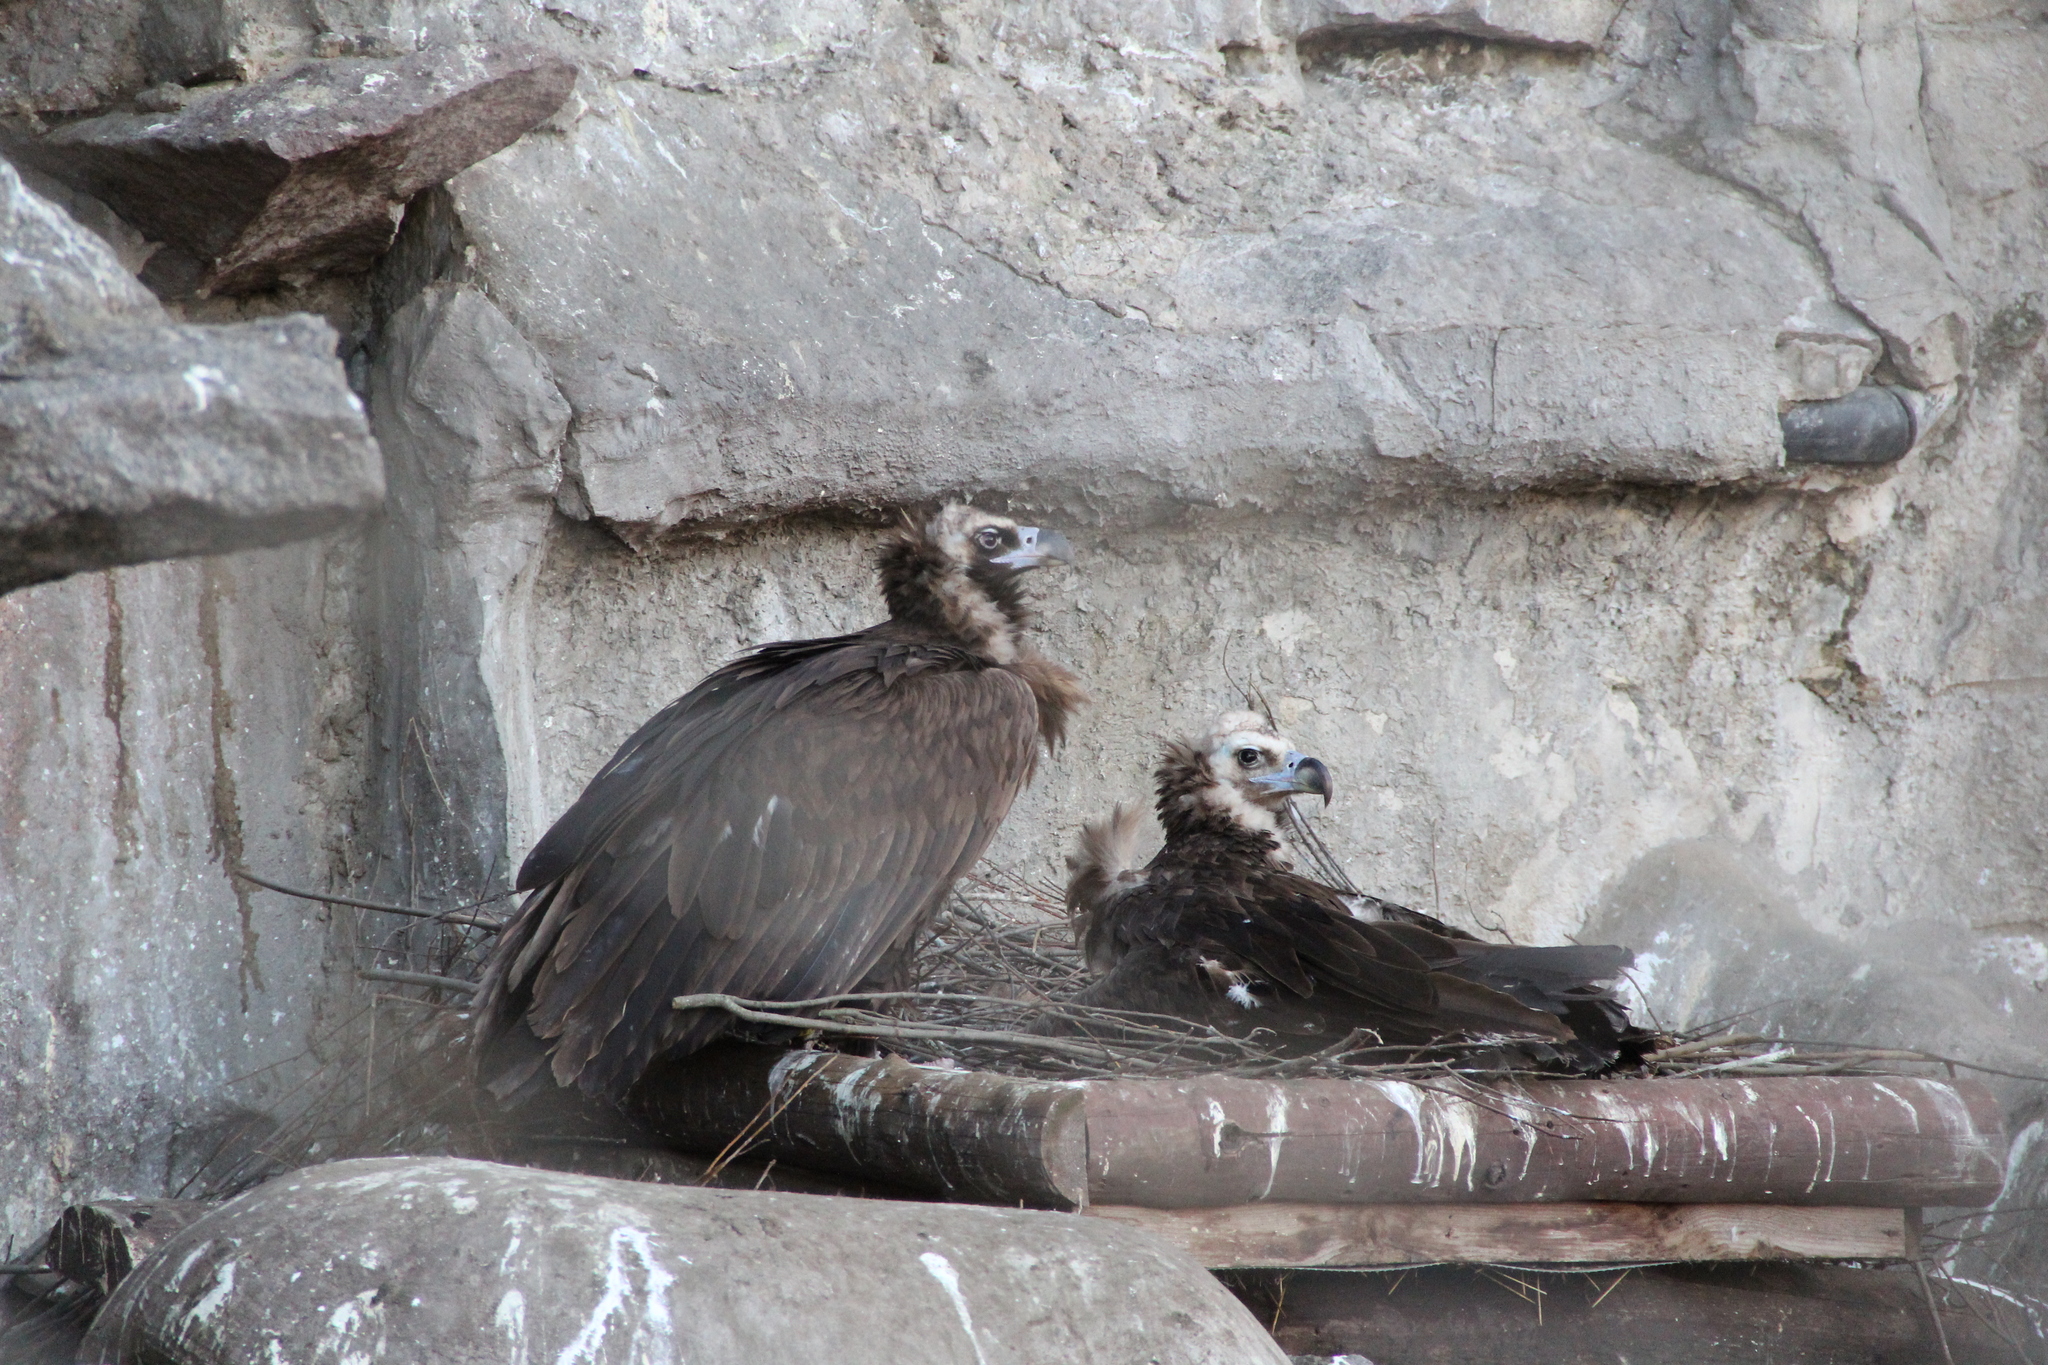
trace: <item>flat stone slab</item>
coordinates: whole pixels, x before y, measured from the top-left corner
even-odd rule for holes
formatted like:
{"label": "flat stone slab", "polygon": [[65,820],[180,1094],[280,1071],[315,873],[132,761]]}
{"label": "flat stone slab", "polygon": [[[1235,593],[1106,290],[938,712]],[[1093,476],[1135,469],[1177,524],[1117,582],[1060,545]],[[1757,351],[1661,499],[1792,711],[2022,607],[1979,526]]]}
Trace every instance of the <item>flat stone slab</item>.
{"label": "flat stone slab", "polygon": [[172,115],[110,115],[75,123],[11,151],[57,179],[93,194],[151,237],[172,244],[203,264],[202,291],[234,295],[267,288],[288,277],[364,270],[390,243],[406,200],[507,146],[557,109],[575,84],[575,65],[553,55],[433,52],[399,60],[308,60],[279,77],[201,100]]}
{"label": "flat stone slab", "polygon": [[322,320],[304,314],[226,326],[175,324],[98,239],[25,187],[12,167],[0,161],[0,548],[0,593],[88,569],[281,543],[337,528],[379,505],[384,494],[381,456],[337,358],[335,332]]}
{"label": "flat stone slab", "polygon": [[268,1360],[504,1362],[549,1360],[752,1365],[767,1361],[831,1361],[838,1365],[1284,1365],[1286,1358],[1250,1313],[1192,1261],[1144,1233],[1091,1218],[1015,1210],[650,1185],[447,1158],[353,1160],[302,1171],[260,1187],[187,1228],[134,1270],[96,1320],[81,1360],[219,1365]]}

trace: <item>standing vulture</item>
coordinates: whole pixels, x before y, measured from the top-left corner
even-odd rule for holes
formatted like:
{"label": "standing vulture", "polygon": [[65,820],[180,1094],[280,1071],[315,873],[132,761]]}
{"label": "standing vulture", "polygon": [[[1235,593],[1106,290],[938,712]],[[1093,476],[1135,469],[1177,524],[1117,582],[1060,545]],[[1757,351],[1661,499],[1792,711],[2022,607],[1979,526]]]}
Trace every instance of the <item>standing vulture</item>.
{"label": "standing vulture", "polygon": [[483,974],[475,1007],[479,1077],[503,1100],[541,1088],[544,1064],[557,1084],[618,1101],[655,1059],[695,1051],[725,1030],[722,1012],[672,1010],[676,995],[715,992],[760,999],[797,999],[847,992],[898,973],[956,880],[978,859],[1035,768],[1041,745],[1057,745],[1070,712],[1086,700],[1074,675],[1039,655],[1024,638],[1023,573],[1070,554],[1065,538],[963,505],[949,505],[920,527],[907,522],[878,557],[888,620],[848,635],[764,645],[717,670],[642,726],[616,752],[524,860],[516,887],[530,893],[499,938]]}
{"label": "standing vulture", "polygon": [[1316,1052],[1363,1028],[1390,1045],[1513,1039],[1506,1055],[1519,1063],[1594,1073],[1640,1057],[1652,1036],[1634,1027],[1608,985],[1633,959],[1627,950],[1612,946],[1523,947],[1482,942],[1421,912],[1341,891],[1297,873],[1278,835],[1279,819],[1295,794],[1332,795],[1327,766],[1296,751],[1256,714],[1230,713],[1200,742],[1169,742],[1154,778],[1165,845],[1147,866],[1136,867],[1139,811],[1120,804],[1108,819],[1085,826],[1066,897],[1089,966],[1101,976],[1074,999],[1078,1004],[1175,1016],[1241,1036],[1263,1028],[1282,1052]]}

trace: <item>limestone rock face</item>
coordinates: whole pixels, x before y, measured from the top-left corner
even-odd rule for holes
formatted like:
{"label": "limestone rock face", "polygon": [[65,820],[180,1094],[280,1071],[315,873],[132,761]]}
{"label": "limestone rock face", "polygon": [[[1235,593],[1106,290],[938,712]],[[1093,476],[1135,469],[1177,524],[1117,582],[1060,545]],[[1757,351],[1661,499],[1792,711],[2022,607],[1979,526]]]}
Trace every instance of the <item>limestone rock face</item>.
{"label": "limestone rock face", "polygon": [[175,324],[100,241],[24,186],[12,167],[0,162],[0,513],[0,592],[93,568],[285,542],[330,530],[377,506],[383,491],[381,462],[359,401],[346,385],[331,327],[305,315],[224,326]]}
{"label": "limestone rock face", "polygon": [[350,1161],[304,1171],[263,1186],[181,1232],[125,1280],[95,1323],[85,1349],[108,1362],[176,1361],[180,1365],[227,1365],[263,1359],[421,1359],[476,1362],[576,1359],[747,1365],[774,1360],[830,1360],[850,1365],[1031,1365],[1054,1361],[1083,1365],[1284,1365],[1286,1358],[1245,1308],[1194,1262],[1143,1233],[1080,1216],[946,1205],[660,1186],[442,1158]]}

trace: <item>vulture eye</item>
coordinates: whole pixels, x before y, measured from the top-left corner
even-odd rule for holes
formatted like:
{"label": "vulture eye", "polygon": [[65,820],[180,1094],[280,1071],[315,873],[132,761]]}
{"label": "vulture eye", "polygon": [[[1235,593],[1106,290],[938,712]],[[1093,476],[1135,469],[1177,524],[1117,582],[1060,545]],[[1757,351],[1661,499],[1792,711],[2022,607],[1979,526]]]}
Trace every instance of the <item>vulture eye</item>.
{"label": "vulture eye", "polygon": [[1244,747],[1237,752],[1237,758],[1241,766],[1248,768],[1258,766],[1265,757],[1261,750],[1253,747]]}
{"label": "vulture eye", "polygon": [[992,551],[1000,547],[1004,541],[1001,532],[995,528],[991,527],[982,529],[975,537],[976,542],[982,550]]}

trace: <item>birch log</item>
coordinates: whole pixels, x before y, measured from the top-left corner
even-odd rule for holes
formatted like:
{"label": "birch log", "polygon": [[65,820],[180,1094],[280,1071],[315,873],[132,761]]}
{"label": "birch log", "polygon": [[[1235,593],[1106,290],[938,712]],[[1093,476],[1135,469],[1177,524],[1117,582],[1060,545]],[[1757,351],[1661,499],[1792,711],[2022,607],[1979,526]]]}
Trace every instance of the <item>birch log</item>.
{"label": "birch log", "polygon": [[862,1058],[827,1052],[781,1052],[770,1047],[721,1045],[650,1072],[633,1097],[640,1115],[658,1134],[688,1151],[737,1153],[892,1184],[946,1199],[1060,1209],[1078,1208],[1088,1198],[1082,1091],[1077,1086],[922,1066],[891,1058]]}

